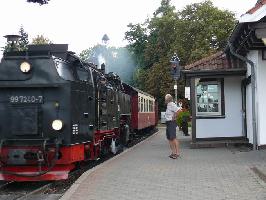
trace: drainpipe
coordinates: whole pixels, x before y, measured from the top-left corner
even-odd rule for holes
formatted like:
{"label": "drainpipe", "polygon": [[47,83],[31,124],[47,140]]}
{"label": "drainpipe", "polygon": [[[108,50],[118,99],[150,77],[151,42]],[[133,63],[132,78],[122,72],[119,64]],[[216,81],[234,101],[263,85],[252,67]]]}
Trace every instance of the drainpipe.
{"label": "drainpipe", "polygon": [[241,55],[236,53],[231,43],[229,42],[228,41],[229,50],[230,48],[230,53],[241,60],[245,62],[251,66],[251,78],[252,96],[252,117],[253,135],[253,150],[257,150],[257,134],[256,117],[256,111],[255,94],[255,87],[256,89],[255,80],[255,66],[254,62],[253,62],[245,57]]}
{"label": "drainpipe", "polygon": [[246,99],[245,101],[246,95],[246,86],[245,79],[241,81],[241,86],[242,102],[242,120],[243,124],[242,129],[243,135],[247,136],[247,132],[246,123],[247,119],[246,121]]}

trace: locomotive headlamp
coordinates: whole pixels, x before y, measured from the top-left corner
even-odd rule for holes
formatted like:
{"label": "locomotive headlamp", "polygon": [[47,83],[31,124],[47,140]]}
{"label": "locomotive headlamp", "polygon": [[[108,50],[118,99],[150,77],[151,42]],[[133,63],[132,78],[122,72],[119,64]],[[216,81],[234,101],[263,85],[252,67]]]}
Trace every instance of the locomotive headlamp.
{"label": "locomotive headlamp", "polygon": [[54,120],[52,123],[52,128],[57,131],[61,130],[63,128],[63,124],[62,120],[56,119],[58,120]]}
{"label": "locomotive headlamp", "polygon": [[55,102],[54,105],[57,109],[60,105],[59,102]]}
{"label": "locomotive headlamp", "polygon": [[31,65],[27,62],[22,62],[20,65],[20,70],[24,73],[28,73],[31,69]]}

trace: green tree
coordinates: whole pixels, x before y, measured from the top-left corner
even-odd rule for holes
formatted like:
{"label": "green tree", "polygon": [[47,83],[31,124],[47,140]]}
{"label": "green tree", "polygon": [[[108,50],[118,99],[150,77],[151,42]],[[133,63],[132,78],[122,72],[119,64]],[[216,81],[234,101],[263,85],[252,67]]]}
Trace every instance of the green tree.
{"label": "green tree", "polygon": [[35,3],[39,3],[40,5],[49,4],[47,3],[51,0],[27,0],[27,2]]}
{"label": "green tree", "polygon": [[204,1],[206,2],[192,4],[185,7],[185,9],[179,12],[178,15],[181,20],[180,21],[178,32],[179,37],[175,43],[181,46],[177,49],[183,54],[179,56],[181,56],[184,64],[190,63],[197,60],[223,49],[226,45],[229,34],[231,33],[236,23],[235,16],[233,13],[227,10],[221,10],[213,5],[212,1]]}
{"label": "green tree", "polygon": [[90,59],[92,55],[92,48],[88,48],[90,49],[86,49],[82,51],[79,55],[80,59],[85,62],[88,62]]}
{"label": "green tree", "polygon": [[37,35],[36,37],[32,39],[32,44],[36,45],[43,44],[52,44],[52,41],[51,40],[47,38],[42,35]]}
{"label": "green tree", "polygon": [[[163,106],[163,96],[167,93],[174,93],[173,87],[174,82],[170,74],[170,65],[169,61],[174,53],[177,52],[181,61],[181,65],[185,65],[216,52],[224,48],[228,37],[232,30],[235,24],[235,17],[232,12],[225,10],[220,10],[209,1],[189,5],[180,11],[176,11],[172,5],[170,0],[162,0],[159,8],[154,13],[153,17],[147,20],[142,24],[128,24],[129,30],[125,33],[125,37],[129,42],[128,48],[132,53],[138,64],[138,68],[134,77],[135,85],[140,88],[156,96],[160,103],[160,106]],[[181,81],[178,82],[179,97],[183,95],[183,91],[182,87],[184,83]]]}
{"label": "green tree", "polygon": [[19,51],[19,47],[18,43],[13,43],[13,44],[9,42],[8,41],[4,47],[1,47],[2,51],[5,52],[15,51]]}
{"label": "green tree", "polygon": [[28,37],[28,33],[26,32],[25,31],[23,26],[21,24],[20,30],[19,28],[19,33],[21,37],[19,40],[18,45],[19,45],[19,49],[20,51],[24,51],[27,50],[29,42]]}
{"label": "green tree", "polygon": [[129,43],[128,49],[133,53],[138,67],[145,67],[146,65],[144,57],[144,54],[147,42],[148,37],[147,32],[147,28],[145,27],[147,23],[146,21],[145,23],[141,24],[133,24],[131,23],[127,26],[129,29],[130,30],[125,33],[125,38]]}
{"label": "green tree", "polygon": [[171,5],[171,0],[162,0],[161,3],[160,7],[158,8],[157,9],[154,13],[155,18],[156,17],[161,16],[172,15],[174,12],[175,11],[175,7]]}

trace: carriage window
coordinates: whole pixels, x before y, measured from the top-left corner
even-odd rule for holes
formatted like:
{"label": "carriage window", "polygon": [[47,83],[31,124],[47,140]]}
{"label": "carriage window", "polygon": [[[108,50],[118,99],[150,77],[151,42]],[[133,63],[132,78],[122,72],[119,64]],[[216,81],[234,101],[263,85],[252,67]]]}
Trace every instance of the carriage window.
{"label": "carriage window", "polygon": [[141,104],[141,100],[139,96],[138,101],[138,110],[140,113]]}
{"label": "carriage window", "polygon": [[143,108],[143,112],[146,112],[146,99],[144,99]]}
{"label": "carriage window", "polygon": [[141,102],[140,106],[141,104],[140,111],[141,112],[143,112],[143,98],[141,96]]}
{"label": "carriage window", "polygon": [[64,80],[68,80],[73,81],[75,80],[72,69],[71,70],[71,66],[66,64],[66,63],[60,61],[56,61],[55,59],[55,65],[58,73],[60,77],[64,79]]}

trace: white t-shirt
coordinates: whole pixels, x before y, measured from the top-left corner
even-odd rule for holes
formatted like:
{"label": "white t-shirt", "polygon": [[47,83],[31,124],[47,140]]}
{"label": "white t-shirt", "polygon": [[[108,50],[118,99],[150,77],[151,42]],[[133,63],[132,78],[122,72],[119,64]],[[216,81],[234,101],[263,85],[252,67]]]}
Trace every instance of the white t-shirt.
{"label": "white t-shirt", "polygon": [[174,115],[179,109],[175,103],[174,102],[170,102],[167,104],[167,108],[165,114],[166,121],[172,121]]}

